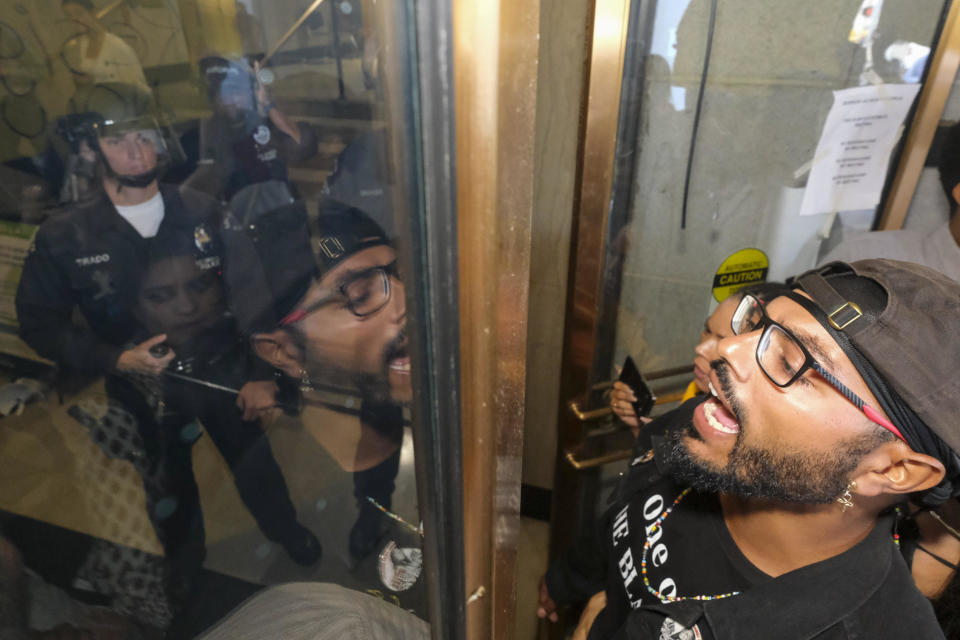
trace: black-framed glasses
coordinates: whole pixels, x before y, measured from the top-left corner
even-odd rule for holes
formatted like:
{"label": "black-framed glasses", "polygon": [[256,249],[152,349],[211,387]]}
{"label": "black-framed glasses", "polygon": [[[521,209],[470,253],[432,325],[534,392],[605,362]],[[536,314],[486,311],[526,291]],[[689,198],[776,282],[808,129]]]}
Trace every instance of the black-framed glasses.
{"label": "black-framed glasses", "polygon": [[387,265],[373,267],[350,274],[336,285],[334,290],[304,308],[295,310],[280,321],[279,326],[286,326],[301,321],[308,315],[329,304],[340,301],[357,317],[365,317],[373,315],[385,307],[391,296],[390,276],[397,277],[396,260]]}
{"label": "black-framed glasses", "polygon": [[762,330],[755,354],[758,365],[769,380],[781,388],[789,387],[809,369],[815,371],[862,412],[867,418],[890,431],[900,438],[904,439],[899,430],[886,418],[862,399],[822,366],[791,331],[768,316],[763,307],[763,303],[751,295],[745,295],[735,311],[731,323],[733,334],[738,336],[755,331]]}

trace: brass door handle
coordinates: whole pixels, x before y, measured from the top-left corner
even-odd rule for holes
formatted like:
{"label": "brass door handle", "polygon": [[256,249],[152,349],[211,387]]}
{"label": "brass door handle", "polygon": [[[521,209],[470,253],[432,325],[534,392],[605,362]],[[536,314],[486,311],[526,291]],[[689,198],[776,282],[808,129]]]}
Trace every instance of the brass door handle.
{"label": "brass door handle", "polygon": [[577,459],[576,452],[568,449],[565,453],[565,457],[567,461],[574,469],[578,471],[595,468],[601,466],[629,458],[633,455],[632,449],[624,449],[615,451],[593,458],[582,460]]}
{"label": "brass door handle", "polygon": [[[611,415],[612,411],[608,405],[594,409],[586,410],[582,409],[579,400],[568,401],[568,407],[580,422],[590,422],[599,420]],[[693,369],[693,365],[686,365],[650,372],[645,376],[647,380],[662,379],[690,373]],[[658,396],[654,404],[659,405],[679,401],[684,393],[678,392]],[[614,380],[593,384],[590,389],[595,391],[604,390],[612,387]]]}
{"label": "brass door handle", "polygon": [[[612,413],[612,409],[608,406],[601,407],[593,410],[585,411],[580,408],[579,401],[569,401],[568,407],[580,422],[589,422],[601,419],[608,416]],[[680,401],[685,393],[683,391],[658,396],[655,401],[655,405],[667,404]]]}
{"label": "brass door handle", "polygon": [[569,401],[568,406],[580,422],[589,422],[603,418],[611,414],[612,410],[609,406],[605,406],[595,409],[587,411],[583,411],[580,407],[579,401]]}
{"label": "brass door handle", "polygon": [[[582,459],[578,457],[581,452],[581,446],[565,450],[564,457],[574,470],[581,471],[598,467],[630,458],[633,454],[632,448],[620,448],[590,458]],[[613,414],[612,408],[605,406],[590,410],[582,410],[579,400],[572,400],[568,402],[568,407],[578,420],[585,423],[599,421]],[[681,401],[684,391],[660,395],[654,403],[658,405]],[[657,377],[667,377],[687,372],[693,367],[680,367],[672,369],[656,372]],[[612,432],[603,428],[586,433],[584,443],[592,438],[609,436]],[[602,389],[612,385],[612,381],[594,385],[593,389]],[[594,445],[593,449],[600,448]],[[619,431],[615,428],[613,432]]]}

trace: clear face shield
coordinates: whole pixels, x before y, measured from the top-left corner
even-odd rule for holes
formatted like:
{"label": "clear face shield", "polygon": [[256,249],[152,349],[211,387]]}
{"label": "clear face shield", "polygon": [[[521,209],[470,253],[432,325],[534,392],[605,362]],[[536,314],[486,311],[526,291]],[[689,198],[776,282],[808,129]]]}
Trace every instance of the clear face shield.
{"label": "clear face shield", "polygon": [[79,201],[98,190],[101,178],[105,176],[115,179],[121,186],[143,187],[160,178],[167,169],[185,162],[186,156],[176,134],[170,127],[162,125],[151,115],[120,120],[107,119],[96,112],[70,114],[58,122],[58,132],[70,147],[70,154],[65,162],[67,171],[60,199],[62,203]]}
{"label": "clear face shield", "polygon": [[185,162],[186,158],[178,139],[168,127],[162,126],[152,115],[139,118],[117,121],[102,118],[92,126],[105,175],[114,179],[122,186],[142,188],[157,180],[169,167]]}
{"label": "clear face shield", "polygon": [[[107,155],[107,149],[117,149],[127,152],[131,157],[135,157],[137,152],[145,153],[156,157],[156,166],[162,168],[185,162],[185,154],[176,136],[168,127],[162,126],[154,116],[146,116],[139,118],[120,121],[104,119],[92,125],[101,150]],[[120,175],[127,174],[111,164],[112,168]]]}

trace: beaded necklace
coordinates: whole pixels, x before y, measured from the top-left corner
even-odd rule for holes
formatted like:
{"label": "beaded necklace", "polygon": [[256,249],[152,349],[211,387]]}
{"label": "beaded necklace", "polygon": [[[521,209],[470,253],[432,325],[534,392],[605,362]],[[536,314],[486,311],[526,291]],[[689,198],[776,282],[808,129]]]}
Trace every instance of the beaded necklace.
{"label": "beaded necklace", "polygon": [[677,602],[687,600],[709,601],[739,595],[739,591],[715,595],[702,595],[681,597],[665,595],[651,586],[647,571],[647,557],[654,534],[662,528],[662,524],[681,500],[692,490],[688,487],[682,491],[668,508],[664,510],[655,522],[648,528],[649,532],[642,551],[641,562],[641,571],[644,583],[648,591],[662,602]]}
{"label": "beaded necklace", "polygon": [[[662,602],[678,602],[686,600],[709,601],[740,595],[740,590],[727,593],[714,595],[672,596],[662,594],[659,590],[653,588],[650,583],[647,571],[647,556],[655,533],[662,528],[662,524],[681,500],[692,490],[688,487],[682,491],[668,508],[664,510],[654,523],[650,525],[648,535],[643,547],[641,559],[641,571],[644,583],[648,591]],[[900,547],[900,535],[896,528],[893,534],[893,541],[896,546]],[[901,512],[899,505],[895,510],[897,515],[896,523],[899,523]]]}

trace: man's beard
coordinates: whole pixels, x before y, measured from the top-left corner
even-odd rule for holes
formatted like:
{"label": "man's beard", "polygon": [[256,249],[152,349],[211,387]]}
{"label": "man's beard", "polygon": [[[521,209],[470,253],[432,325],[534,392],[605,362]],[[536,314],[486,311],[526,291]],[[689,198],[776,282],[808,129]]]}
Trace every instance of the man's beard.
{"label": "man's beard", "polygon": [[725,466],[721,468],[694,457],[687,445],[686,438],[702,440],[691,422],[668,433],[667,461],[672,475],[679,481],[702,491],[731,494],[744,498],[761,498],[803,504],[824,504],[832,502],[846,490],[852,473],[865,455],[889,440],[888,433],[878,428],[860,436],[842,441],[828,451],[806,450],[779,452],[745,443],[744,412],[729,384],[729,374],[724,364],[713,367],[741,426],[733,449]]}
{"label": "man's beard", "polygon": [[357,389],[364,399],[376,402],[393,402],[388,374],[388,363],[397,353],[405,348],[405,335],[401,333],[388,343],[383,350],[383,367],[381,372],[376,374],[354,371],[333,362],[326,361],[320,356],[313,354],[303,333],[294,325],[291,332],[297,346],[304,355],[303,368],[312,384],[321,383],[340,389],[346,384]]}
{"label": "man's beard", "polygon": [[343,388],[345,382],[351,387],[357,389],[363,398],[377,402],[386,402],[391,401],[391,391],[387,378],[378,375],[366,373],[359,373],[342,368],[335,365],[321,364],[313,361],[309,361],[303,365],[311,383],[318,384],[324,384],[337,388]]}

